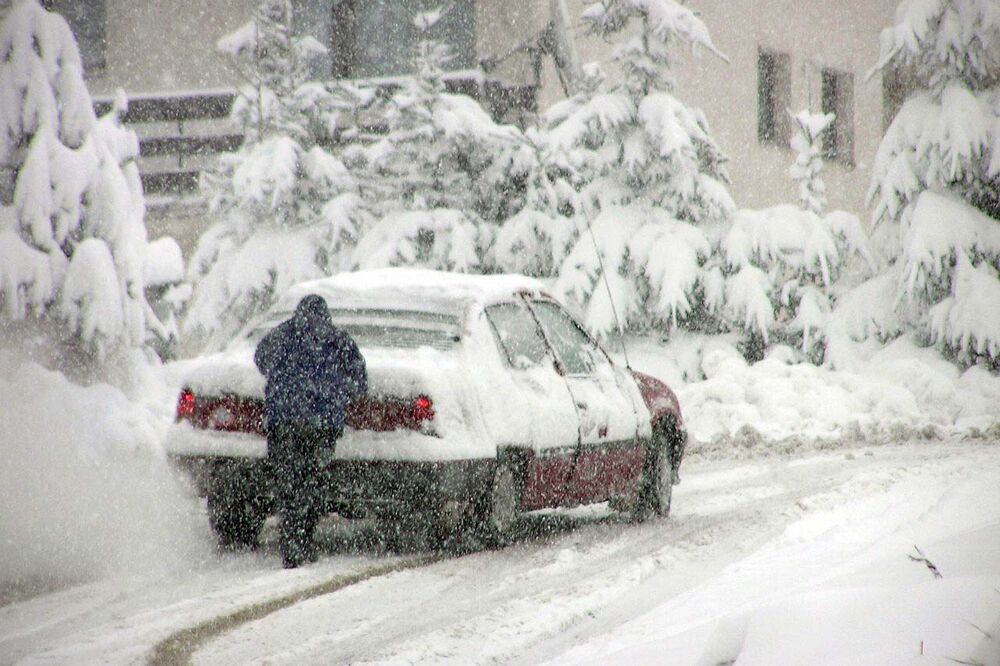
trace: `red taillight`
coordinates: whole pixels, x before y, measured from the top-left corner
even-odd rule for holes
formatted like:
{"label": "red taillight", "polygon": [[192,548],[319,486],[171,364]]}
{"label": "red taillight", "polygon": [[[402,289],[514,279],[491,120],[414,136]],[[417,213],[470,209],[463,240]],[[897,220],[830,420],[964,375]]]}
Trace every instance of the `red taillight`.
{"label": "red taillight", "polygon": [[193,393],[190,389],[183,389],[178,397],[176,412],[176,420],[189,419],[193,417],[195,410],[195,397]]}
{"label": "red taillight", "polygon": [[413,420],[417,422],[430,421],[434,418],[433,404],[429,397],[425,396],[419,396],[414,399],[412,404],[411,413]]}

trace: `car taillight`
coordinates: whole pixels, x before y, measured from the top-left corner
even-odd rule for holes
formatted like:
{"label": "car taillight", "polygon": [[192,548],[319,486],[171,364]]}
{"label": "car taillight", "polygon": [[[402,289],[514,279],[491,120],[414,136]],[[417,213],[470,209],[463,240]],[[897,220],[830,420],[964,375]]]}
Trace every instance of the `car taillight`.
{"label": "car taillight", "polygon": [[184,388],[178,396],[176,411],[176,420],[189,419],[193,417],[195,410],[195,396],[191,390]]}
{"label": "car taillight", "polygon": [[417,396],[413,401],[411,408],[411,413],[413,420],[419,423],[433,420],[434,416],[433,404],[430,398],[426,396]]}

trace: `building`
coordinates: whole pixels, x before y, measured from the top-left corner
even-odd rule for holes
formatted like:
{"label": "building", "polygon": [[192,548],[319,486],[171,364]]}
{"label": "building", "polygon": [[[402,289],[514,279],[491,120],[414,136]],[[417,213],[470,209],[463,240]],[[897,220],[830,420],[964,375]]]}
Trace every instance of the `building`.
{"label": "building", "polygon": [[[829,206],[865,215],[872,160],[886,126],[900,104],[906,88],[868,73],[877,60],[879,31],[892,23],[897,0],[804,0],[689,0],[688,5],[700,15],[729,63],[708,54],[682,54],[676,72],[679,97],[705,112],[716,140],[728,156],[733,195],[738,206],[758,208],[797,200],[794,184],[786,174],[794,156],[788,144],[792,129],[788,110],[834,111],[838,116],[824,143]],[[199,173],[222,151],[235,149],[243,138],[226,120],[238,79],[214,46],[217,40],[250,20],[259,0],[159,0],[155,3],[126,0],[45,0],[45,5],[66,15],[77,36],[87,70],[88,84],[102,110],[119,87],[131,98],[127,121],[141,136],[141,170],[149,202],[148,226],[153,237],[169,232],[189,251],[206,223],[204,206],[196,194]],[[459,54],[452,88],[476,95],[496,117],[516,120],[565,96],[565,90],[556,68],[540,47],[558,0],[451,0],[449,11],[436,30]],[[292,0],[300,26],[328,46],[331,52],[316,74],[377,80],[403,71],[414,36],[408,25],[415,7],[430,8],[442,4],[436,0]],[[610,44],[586,35],[579,17],[590,0],[564,0],[579,62],[610,60]]]}

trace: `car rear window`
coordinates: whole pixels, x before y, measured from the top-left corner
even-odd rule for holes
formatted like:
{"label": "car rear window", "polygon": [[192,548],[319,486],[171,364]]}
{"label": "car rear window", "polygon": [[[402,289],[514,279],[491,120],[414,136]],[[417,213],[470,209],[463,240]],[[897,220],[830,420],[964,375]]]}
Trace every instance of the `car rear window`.
{"label": "car rear window", "polygon": [[[334,324],[348,333],[362,349],[367,347],[407,349],[426,347],[444,350],[454,347],[461,339],[461,322],[458,316],[451,314],[413,310],[374,308],[362,308],[340,309],[331,308],[330,313]],[[273,314],[249,332],[247,338],[255,344],[275,327],[292,316],[293,312],[278,312]]]}

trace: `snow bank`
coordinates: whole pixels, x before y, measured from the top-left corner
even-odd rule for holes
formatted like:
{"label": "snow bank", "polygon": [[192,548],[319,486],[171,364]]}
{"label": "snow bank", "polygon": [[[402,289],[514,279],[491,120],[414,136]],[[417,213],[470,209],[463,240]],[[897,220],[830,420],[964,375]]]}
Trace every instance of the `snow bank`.
{"label": "snow bank", "polygon": [[5,406],[0,423],[0,454],[5,462],[0,467],[0,589],[10,586],[17,588],[61,580],[85,579],[111,573],[140,574],[186,563],[207,543],[207,534],[197,535],[200,522],[190,518],[194,508],[176,485],[158,449],[163,415],[130,401],[121,391],[105,383],[82,387],[71,383],[60,373],[49,371],[32,362],[19,360],[14,353],[0,349],[0,403]]}
{"label": "snow bank", "polygon": [[734,346],[732,338],[677,335],[667,346],[650,339],[631,340],[629,352],[633,368],[658,376],[676,389],[688,428],[697,443],[710,446],[748,446],[763,441],[770,447],[845,438],[856,441],[875,441],[922,433],[930,437],[951,434],[975,435],[1000,425],[1000,378],[977,366],[962,372],[932,349],[918,347],[904,338],[874,350],[855,349],[856,363],[849,369],[839,371],[806,363],[794,363],[796,352],[784,346],[774,347],[763,361],[749,366]]}

